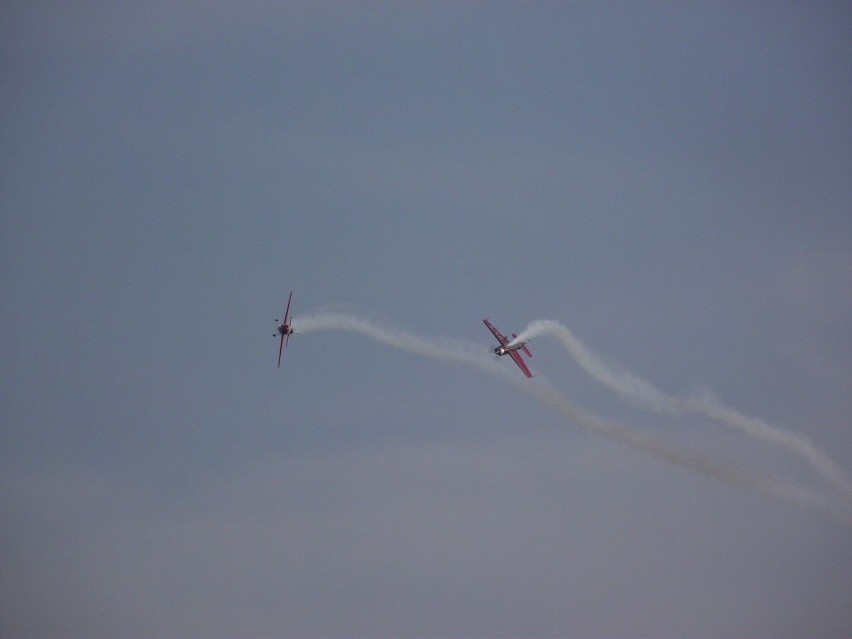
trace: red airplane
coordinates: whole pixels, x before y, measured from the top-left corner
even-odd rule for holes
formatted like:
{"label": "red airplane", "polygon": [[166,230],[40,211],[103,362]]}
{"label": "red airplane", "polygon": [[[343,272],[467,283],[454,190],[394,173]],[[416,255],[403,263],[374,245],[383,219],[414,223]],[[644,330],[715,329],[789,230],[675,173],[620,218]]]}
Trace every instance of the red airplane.
{"label": "red airplane", "polygon": [[[533,376],[523,359],[518,351],[522,351],[531,358],[532,354],[526,346],[528,340],[509,346],[510,342],[497,328],[490,323],[488,319],[484,319],[483,322],[501,344],[493,350],[497,356],[509,355],[528,378]],[[517,334],[512,333],[513,339],[517,338]]]}
{"label": "red airplane", "polygon": [[[296,333],[291,326],[289,314],[290,304],[293,292],[291,290],[288,300],[283,321],[277,328],[277,332],[274,336],[280,335],[280,342],[278,360],[278,367],[280,367],[283,351],[289,340],[289,336]],[[276,319],[274,320],[277,322],[280,320]]]}

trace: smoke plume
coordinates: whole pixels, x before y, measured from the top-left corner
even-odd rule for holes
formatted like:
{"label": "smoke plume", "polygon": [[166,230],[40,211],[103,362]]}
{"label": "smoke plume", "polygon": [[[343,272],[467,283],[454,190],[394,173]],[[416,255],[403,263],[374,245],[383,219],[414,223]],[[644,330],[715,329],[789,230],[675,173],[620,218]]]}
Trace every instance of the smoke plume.
{"label": "smoke plume", "polygon": [[852,499],[852,485],[843,472],[826,454],[817,448],[804,436],[771,425],[759,419],[749,417],[721,404],[709,394],[699,398],[680,398],[664,393],[645,380],[631,373],[612,366],[607,366],[595,355],[565,326],[555,320],[537,320],[530,323],[512,342],[516,342],[545,335],[555,337],[576,362],[589,376],[618,393],[635,405],[658,414],[678,415],[697,414],[738,429],[751,436],[772,443],[806,460],[820,475],[848,498]]}
{"label": "smoke plume", "polygon": [[[293,319],[294,328],[300,333],[334,330],[348,331],[366,336],[376,341],[423,357],[465,364],[493,376],[540,401],[570,421],[600,435],[676,465],[732,485],[745,488],[807,508],[818,510],[847,525],[852,525],[852,517],[848,511],[825,496],[803,487],[774,478],[761,477],[731,464],[702,455],[677,449],[638,430],[606,420],[580,409],[562,392],[541,376],[530,381],[495,360],[488,349],[479,344],[441,337],[427,338],[399,329],[378,324],[355,316],[333,313],[323,313]],[[638,388],[664,396],[638,378],[633,378]]]}

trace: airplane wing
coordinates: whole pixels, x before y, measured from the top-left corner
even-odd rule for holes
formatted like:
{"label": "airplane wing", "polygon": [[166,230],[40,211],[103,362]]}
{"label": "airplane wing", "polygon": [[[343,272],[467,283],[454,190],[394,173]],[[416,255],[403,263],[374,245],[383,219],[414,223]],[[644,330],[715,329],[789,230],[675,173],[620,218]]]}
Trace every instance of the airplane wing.
{"label": "airplane wing", "polygon": [[288,302],[286,308],[283,320],[284,324],[289,324],[289,310],[293,292],[291,291],[288,298]]}
{"label": "airplane wing", "polygon": [[509,342],[509,341],[496,327],[492,325],[488,319],[484,319],[483,322],[492,333],[502,346],[506,346]]}
{"label": "airplane wing", "polygon": [[533,376],[531,372],[522,358],[520,354],[516,351],[510,351],[508,354],[523,372],[527,378],[531,378]]}
{"label": "airplane wing", "polygon": [[[278,363],[278,367],[280,368],[283,351],[289,341],[289,333],[281,333],[281,339],[279,349]],[[289,325],[289,311],[291,303],[292,297],[293,292],[291,291],[289,295],[287,304],[283,320],[283,323],[285,327]]]}

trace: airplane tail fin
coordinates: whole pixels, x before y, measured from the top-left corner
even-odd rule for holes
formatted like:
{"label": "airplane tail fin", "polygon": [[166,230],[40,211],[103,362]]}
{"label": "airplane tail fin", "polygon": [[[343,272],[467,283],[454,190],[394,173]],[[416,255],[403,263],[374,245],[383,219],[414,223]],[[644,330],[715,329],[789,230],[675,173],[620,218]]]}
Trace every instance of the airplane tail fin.
{"label": "airplane tail fin", "polygon": [[[532,354],[526,345],[525,345],[521,347],[521,349],[527,356],[532,357]],[[519,336],[515,333],[512,333],[513,340],[514,339],[515,339]]]}

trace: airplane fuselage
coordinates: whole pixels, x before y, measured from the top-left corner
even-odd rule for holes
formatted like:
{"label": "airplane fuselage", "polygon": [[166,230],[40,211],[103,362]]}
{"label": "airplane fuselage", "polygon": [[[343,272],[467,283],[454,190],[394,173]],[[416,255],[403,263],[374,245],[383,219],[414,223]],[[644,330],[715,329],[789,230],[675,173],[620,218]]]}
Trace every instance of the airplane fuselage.
{"label": "airplane fuselage", "polygon": [[295,333],[289,324],[282,324],[277,327],[278,334],[283,336]]}
{"label": "airplane fuselage", "polygon": [[498,356],[502,356],[510,353],[511,352],[520,350],[528,343],[528,339],[524,341],[510,346],[506,346],[500,345],[494,349],[494,353]]}

